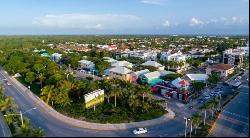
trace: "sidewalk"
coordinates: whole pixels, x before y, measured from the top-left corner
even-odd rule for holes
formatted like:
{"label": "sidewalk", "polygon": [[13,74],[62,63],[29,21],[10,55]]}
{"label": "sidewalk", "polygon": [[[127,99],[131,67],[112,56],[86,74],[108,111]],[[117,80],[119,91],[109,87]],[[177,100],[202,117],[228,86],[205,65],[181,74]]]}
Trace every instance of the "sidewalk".
{"label": "sidewalk", "polygon": [[48,114],[50,116],[67,124],[78,127],[90,129],[99,130],[123,130],[138,127],[143,127],[150,126],[158,124],[165,123],[171,119],[175,118],[175,114],[172,110],[168,109],[168,113],[158,118],[150,120],[138,122],[125,123],[117,124],[105,124],[93,123],[79,120],[68,117],[61,114],[56,111],[51,107],[49,106],[37,96],[34,94],[27,88],[14,78],[13,77],[9,77],[6,73],[1,71],[2,74],[11,82],[15,85],[18,90],[19,90],[25,95],[31,99],[35,103],[36,103],[38,109],[44,113]]}

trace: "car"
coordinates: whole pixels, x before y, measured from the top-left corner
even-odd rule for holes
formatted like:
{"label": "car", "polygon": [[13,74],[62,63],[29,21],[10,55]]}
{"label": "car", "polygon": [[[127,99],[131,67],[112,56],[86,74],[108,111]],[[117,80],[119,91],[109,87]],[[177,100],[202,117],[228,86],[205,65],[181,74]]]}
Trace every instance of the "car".
{"label": "car", "polygon": [[189,109],[192,109],[193,107],[194,106],[189,106]]}
{"label": "car", "polygon": [[145,128],[138,128],[134,130],[133,129],[133,133],[136,134],[134,135],[141,134],[147,133],[147,129]]}
{"label": "car", "polygon": [[11,86],[12,84],[8,82],[7,81],[7,85]]}

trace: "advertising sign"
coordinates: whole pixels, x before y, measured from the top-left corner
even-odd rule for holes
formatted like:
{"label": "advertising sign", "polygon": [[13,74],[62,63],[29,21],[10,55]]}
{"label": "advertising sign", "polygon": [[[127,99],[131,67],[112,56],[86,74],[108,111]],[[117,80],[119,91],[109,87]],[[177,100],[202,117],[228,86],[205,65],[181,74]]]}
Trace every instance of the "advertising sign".
{"label": "advertising sign", "polygon": [[96,90],[87,94],[84,95],[85,103],[85,107],[88,108],[89,108],[104,101],[104,90],[99,89],[97,90]]}

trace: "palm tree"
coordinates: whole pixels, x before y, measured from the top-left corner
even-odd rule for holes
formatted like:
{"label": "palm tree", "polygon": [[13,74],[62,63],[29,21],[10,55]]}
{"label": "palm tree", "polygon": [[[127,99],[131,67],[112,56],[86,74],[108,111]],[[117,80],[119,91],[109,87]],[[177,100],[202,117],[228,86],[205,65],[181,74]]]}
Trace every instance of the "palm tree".
{"label": "palm tree", "polygon": [[143,100],[144,103],[145,94],[149,94],[151,91],[151,90],[150,86],[146,85],[137,85],[139,86],[135,87],[139,93],[141,96],[142,94]]}
{"label": "palm tree", "polygon": [[55,90],[54,85],[50,85],[43,87],[41,90],[41,94],[40,95],[42,100],[46,101],[46,102],[48,105],[50,101],[52,101],[52,105],[53,107],[53,103],[55,96]]}
{"label": "palm tree", "polygon": [[43,80],[45,80],[46,79],[43,73],[39,73],[37,76],[37,78],[40,82],[40,83],[42,89],[42,84]]}
{"label": "palm tree", "polygon": [[115,97],[115,108],[116,106],[116,101],[118,95],[119,97],[122,93],[121,88],[116,87],[118,86],[113,86],[111,90],[111,95]]}
{"label": "palm tree", "polygon": [[7,97],[5,99],[1,100],[0,101],[0,109],[1,111],[5,111],[11,108],[17,107],[17,105],[12,102],[13,100],[13,98],[11,97]]}
{"label": "palm tree", "polygon": [[205,112],[204,119],[204,127],[206,123],[206,111],[210,109],[210,107],[208,103],[205,103],[205,105],[204,103],[202,107],[201,105],[201,109]]}
{"label": "palm tree", "polygon": [[192,116],[191,119],[195,128],[195,134],[196,136],[196,131],[199,125],[202,121],[201,116],[197,114],[196,114]]}
{"label": "palm tree", "polygon": [[128,102],[129,106],[132,110],[134,113],[135,111],[140,104],[139,100],[137,96],[138,95],[133,94],[135,93],[130,93],[130,95],[128,97]]}
{"label": "palm tree", "polygon": [[200,92],[204,89],[205,85],[204,83],[200,82],[198,82],[194,81],[193,83],[192,81],[192,86],[195,93],[196,94],[198,92]]}

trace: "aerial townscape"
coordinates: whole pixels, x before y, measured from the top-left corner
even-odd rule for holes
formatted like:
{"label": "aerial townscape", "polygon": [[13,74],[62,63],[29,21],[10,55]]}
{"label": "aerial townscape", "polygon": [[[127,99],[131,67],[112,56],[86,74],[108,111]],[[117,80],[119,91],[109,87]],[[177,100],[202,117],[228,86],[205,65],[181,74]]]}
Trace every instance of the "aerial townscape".
{"label": "aerial townscape", "polygon": [[[249,34],[248,29],[249,23],[248,0],[220,0],[202,1],[192,0],[180,2],[168,0],[136,0],[120,1],[116,0],[96,1],[59,0],[51,1],[47,0],[41,1],[30,0],[24,1],[0,1],[0,18],[5,19],[0,24],[0,137],[135,137],[139,136],[146,137],[249,137]],[[186,6],[187,11],[175,12],[171,11]],[[161,17],[166,20],[159,27],[157,22],[162,22]],[[230,11],[232,7],[238,10],[234,14]],[[127,11],[120,10],[122,4]],[[191,17],[189,22],[184,21],[187,17]],[[215,8],[209,12],[208,8]],[[172,5],[172,9],[166,9]],[[14,12],[9,10],[15,8]],[[203,18],[198,20],[197,16]],[[176,23],[174,17],[176,13]],[[197,3],[193,5],[189,3]]]}

